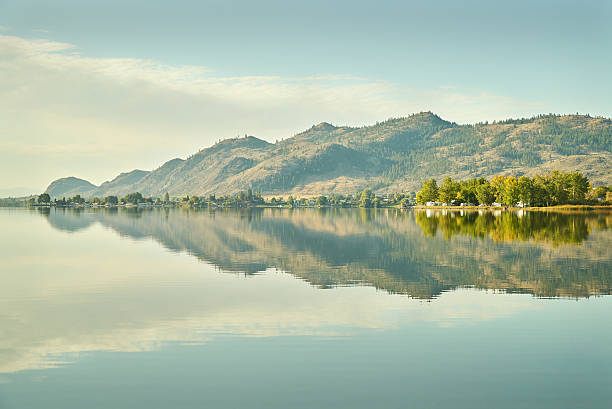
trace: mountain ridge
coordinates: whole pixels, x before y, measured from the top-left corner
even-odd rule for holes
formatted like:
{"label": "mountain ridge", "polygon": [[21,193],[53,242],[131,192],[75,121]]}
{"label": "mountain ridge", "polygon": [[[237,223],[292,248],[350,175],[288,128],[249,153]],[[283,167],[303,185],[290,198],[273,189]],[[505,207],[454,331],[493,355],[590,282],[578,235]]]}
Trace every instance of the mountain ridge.
{"label": "mountain ridge", "polygon": [[146,195],[160,196],[167,192],[174,195],[232,194],[249,188],[264,194],[295,194],[350,193],[368,187],[380,192],[416,190],[425,179],[449,176],[455,178],[542,173],[553,169],[582,171],[595,183],[612,185],[612,123],[611,119],[581,115],[546,115],[488,123],[461,125],[445,120],[431,112],[422,112],[405,117],[395,118],[362,127],[337,126],[323,122],[274,144],[252,136],[226,139],[200,150],[186,159],[175,158],[150,171],[136,170],[120,174],[112,180],[97,186],[73,177],[54,180],[45,191],[53,197],[59,197],[59,193],[76,192],[85,197],[125,194],[138,191]]}

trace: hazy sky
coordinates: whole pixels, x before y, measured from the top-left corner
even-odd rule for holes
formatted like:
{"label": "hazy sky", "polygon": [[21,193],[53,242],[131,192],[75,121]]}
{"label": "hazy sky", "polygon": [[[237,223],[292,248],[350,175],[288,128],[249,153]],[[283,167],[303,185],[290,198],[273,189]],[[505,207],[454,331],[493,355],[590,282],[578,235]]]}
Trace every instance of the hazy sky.
{"label": "hazy sky", "polygon": [[612,116],[612,1],[382,1],[152,1],[60,1],[0,0],[0,196],[41,192],[52,179],[74,175],[98,184],[133,168],[153,169],[172,157],[184,157],[223,138],[249,134],[272,141],[287,137],[324,120],[336,124],[361,125],[429,109],[446,119],[462,123],[554,112]]}

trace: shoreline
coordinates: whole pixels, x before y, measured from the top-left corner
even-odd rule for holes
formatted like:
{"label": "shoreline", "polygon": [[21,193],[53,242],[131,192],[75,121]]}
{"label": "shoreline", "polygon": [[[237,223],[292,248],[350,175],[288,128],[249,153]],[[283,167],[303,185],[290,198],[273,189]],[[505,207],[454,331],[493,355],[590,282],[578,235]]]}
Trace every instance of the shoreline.
{"label": "shoreline", "polygon": [[461,210],[483,210],[492,211],[496,210],[505,211],[515,211],[519,210],[536,211],[563,210],[592,211],[603,210],[612,210],[612,205],[566,205],[544,206],[540,207],[530,206],[523,207],[503,206],[498,207],[490,206],[433,206],[417,205],[412,207],[413,209],[446,210],[450,210],[454,211]]}
{"label": "shoreline", "polygon": [[[243,206],[225,206],[221,205],[209,206],[164,205],[124,205],[120,204],[114,205],[78,205],[58,206],[51,204],[35,204],[30,206],[17,206],[24,208],[46,208],[83,209],[87,208],[94,209],[111,209],[115,208],[138,209],[151,209],[156,208],[163,209],[176,208],[183,209],[187,208],[192,209],[263,209],[267,208],[278,209],[289,209],[293,210],[302,209],[375,209],[424,210],[447,211],[455,212],[460,211],[517,211],[521,210],[534,212],[539,211],[612,211],[612,205],[562,205],[538,207],[507,207],[503,206],[499,207],[489,206],[434,206],[416,205],[405,207],[397,205],[363,208],[359,206],[346,206],[348,207],[327,205],[315,206],[298,206],[292,207],[284,205],[265,205]],[[2,206],[5,207],[16,207],[14,206]]]}

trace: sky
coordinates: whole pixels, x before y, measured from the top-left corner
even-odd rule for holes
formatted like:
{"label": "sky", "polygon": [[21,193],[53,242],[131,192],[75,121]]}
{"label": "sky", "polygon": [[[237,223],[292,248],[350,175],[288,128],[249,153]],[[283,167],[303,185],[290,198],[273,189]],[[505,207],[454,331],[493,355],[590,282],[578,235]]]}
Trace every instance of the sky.
{"label": "sky", "polygon": [[429,110],[452,122],[470,123],[536,115],[542,113],[583,113],[612,117],[612,51],[612,1],[367,1],[174,1],[0,0],[0,197],[40,193],[56,177],[77,176],[97,184],[135,168],[151,170],[175,157],[186,157],[222,139],[249,134],[272,142],[289,137],[320,122],[357,126]]}

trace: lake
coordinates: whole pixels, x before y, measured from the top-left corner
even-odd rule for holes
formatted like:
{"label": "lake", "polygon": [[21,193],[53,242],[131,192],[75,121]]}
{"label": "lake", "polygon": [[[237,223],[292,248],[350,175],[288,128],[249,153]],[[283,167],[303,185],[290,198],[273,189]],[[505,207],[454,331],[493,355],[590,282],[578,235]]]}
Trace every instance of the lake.
{"label": "lake", "polygon": [[371,209],[249,209],[242,210],[136,209],[0,209],[0,408],[398,408],[610,408],[612,372],[612,213],[496,212]]}

